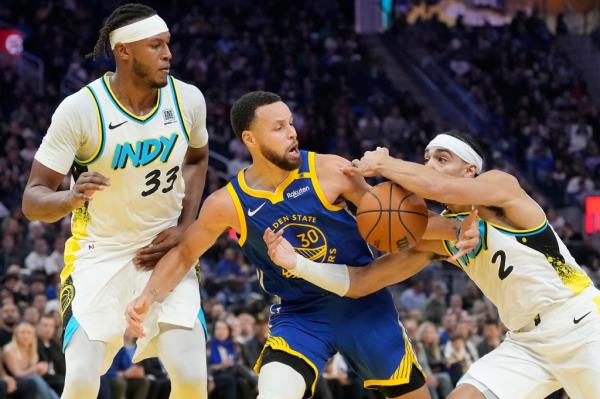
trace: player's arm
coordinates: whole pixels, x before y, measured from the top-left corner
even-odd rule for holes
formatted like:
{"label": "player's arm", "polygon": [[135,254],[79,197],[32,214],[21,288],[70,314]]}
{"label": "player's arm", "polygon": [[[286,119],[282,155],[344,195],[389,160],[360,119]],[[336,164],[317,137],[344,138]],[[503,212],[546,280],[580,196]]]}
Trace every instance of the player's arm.
{"label": "player's arm", "polygon": [[[420,271],[434,259],[447,257],[447,252],[441,240],[421,240],[415,249],[385,255],[375,259],[370,265],[358,267],[340,264],[320,263],[309,260],[296,253],[291,245],[283,236],[281,231],[274,233],[268,228],[264,234],[263,238],[268,248],[268,253],[273,262],[297,276],[322,288],[342,296],[357,298],[370,294],[390,285],[406,280]],[[447,261],[456,265],[456,259],[476,247],[480,239],[478,227],[477,211],[475,211],[461,222],[460,239],[456,246],[461,250]]]}
{"label": "player's arm", "polygon": [[87,202],[92,201],[94,191],[103,190],[110,184],[110,180],[96,172],[86,172],[80,175],[72,189],[57,191],[65,176],[45,166],[36,160],[34,160],[28,181],[25,188],[22,201],[22,212],[30,220],[39,220],[48,223],[52,223],[64,217],[74,209],[80,208]]}
{"label": "player's arm", "polygon": [[205,186],[206,174],[208,166],[209,152],[208,144],[199,148],[188,147],[183,166],[183,177],[185,184],[185,196],[183,200],[183,208],[180,216],[178,225],[184,229],[193,223],[197,216],[201,198]]}
{"label": "player's arm", "polygon": [[201,208],[198,219],[187,228],[179,244],[171,249],[167,254],[160,259],[142,293],[133,301],[129,305],[126,312],[126,316],[129,327],[134,334],[139,337],[143,336],[142,323],[149,306],[153,303],[161,300],[167,296],[169,292],[175,288],[202,254],[213,245],[217,238],[229,227],[239,230],[237,215],[233,202],[226,189],[221,188],[208,197]]}
{"label": "player's arm", "polygon": [[[29,220],[38,220],[49,223],[57,221],[73,210],[82,207],[87,202],[92,201],[95,192],[104,189],[110,184],[109,179],[95,172],[84,172],[79,175],[71,190],[58,190],[64,178],[69,172],[75,156],[83,149],[83,153],[93,153],[101,143],[96,143],[99,135],[95,120],[91,122],[81,116],[94,112],[94,106],[90,96],[84,91],[80,91],[66,98],[59,106],[53,115],[51,123],[45,136],[35,156],[29,178],[24,191],[22,202],[22,211]],[[93,123],[91,128],[85,123]]]}
{"label": "player's arm", "polygon": [[357,172],[365,176],[381,175],[397,183],[406,189],[424,198],[431,199],[442,203],[460,205],[477,205],[503,207],[510,201],[526,195],[515,177],[502,171],[494,170],[486,172],[474,178],[462,178],[445,175],[423,165],[391,157],[386,148],[379,147],[376,151],[367,151],[361,160],[353,160],[354,172],[350,167],[344,170],[350,174]]}
{"label": "player's arm", "polygon": [[[339,202],[340,197],[347,200],[358,206],[364,194],[372,189],[361,174],[357,173],[343,173],[347,169],[352,169],[352,165],[350,161],[336,155],[317,154],[316,164],[319,181],[326,197],[332,203]],[[445,218],[432,212],[429,212],[428,226],[423,236],[424,239],[435,240],[456,240],[457,229],[461,226],[456,221]]]}

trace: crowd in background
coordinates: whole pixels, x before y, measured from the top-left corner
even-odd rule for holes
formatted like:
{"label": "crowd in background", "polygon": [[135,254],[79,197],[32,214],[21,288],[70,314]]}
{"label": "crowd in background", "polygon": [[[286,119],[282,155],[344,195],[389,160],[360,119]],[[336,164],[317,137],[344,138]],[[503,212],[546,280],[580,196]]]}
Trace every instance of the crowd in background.
{"label": "crowd in background", "polygon": [[[424,146],[438,130],[430,109],[414,100],[410,93],[396,88],[354,32],[352,2],[264,2],[264,7],[231,2],[181,0],[154,4],[171,29],[172,69],[177,77],[197,85],[206,97],[211,150],[232,160],[226,165],[212,164],[207,177],[206,193],[213,191],[250,162],[248,153],[229,128],[228,115],[231,102],[247,91],[263,89],[279,93],[292,109],[300,142],[304,148],[338,154],[351,159],[380,144],[390,147],[393,155],[421,162]],[[0,20],[26,33],[25,49],[45,60],[45,94],[38,96],[12,66],[0,62],[0,92],[11,94],[0,96],[0,302],[0,397],[56,398],[64,384],[59,289],[65,239],[71,234],[69,217],[51,225],[26,221],[20,210],[21,196],[36,150],[50,122],[53,111],[64,96],[113,67],[110,60],[88,61],[83,56],[92,49],[103,20],[115,3],[41,0],[32,5],[11,0],[0,3]],[[410,26],[420,37],[421,43],[494,119],[492,164],[510,167],[494,154],[509,148],[520,148],[515,159],[533,184],[528,186],[546,209],[550,222],[597,284],[600,280],[600,258],[576,226],[569,225],[556,209],[565,205],[580,204],[586,194],[600,187],[600,120],[581,80],[557,49],[553,37],[538,18],[518,16],[510,26],[473,28],[460,23],[450,29],[435,19]],[[500,344],[505,333],[494,308],[458,270],[438,262],[409,281],[391,288],[402,320],[428,377],[427,382],[434,399],[444,398],[470,364]],[[201,259],[203,304],[209,326],[208,354],[210,398],[255,398],[257,376],[251,369],[268,334],[268,308],[274,299],[262,291],[255,275],[256,268],[243,257],[233,234],[224,234]],[[102,380],[100,398],[168,398],[169,380],[164,368],[156,358],[132,365],[134,339],[126,334],[125,345]],[[338,354],[327,365],[317,384],[316,398],[375,398]]]}

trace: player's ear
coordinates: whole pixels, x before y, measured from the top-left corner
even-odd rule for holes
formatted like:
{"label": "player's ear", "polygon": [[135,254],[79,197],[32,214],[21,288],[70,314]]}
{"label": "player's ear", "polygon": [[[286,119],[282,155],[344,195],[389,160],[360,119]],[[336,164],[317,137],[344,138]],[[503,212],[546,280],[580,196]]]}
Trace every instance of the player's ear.
{"label": "player's ear", "polygon": [[126,46],[125,44],[121,43],[117,43],[113,51],[113,54],[115,58],[115,60],[119,59],[124,60],[129,60],[131,57],[131,49]]}
{"label": "player's ear", "polygon": [[467,164],[469,165],[466,165],[465,177],[475,177],[477,168],[476,165],[471,164]]}
{"label": "player's ear", "polygon": [[247,145],[249,146],[257,144],[254,136],[252,132],[248,130],[244,130],[242,133],[241,137],[243,142]]}

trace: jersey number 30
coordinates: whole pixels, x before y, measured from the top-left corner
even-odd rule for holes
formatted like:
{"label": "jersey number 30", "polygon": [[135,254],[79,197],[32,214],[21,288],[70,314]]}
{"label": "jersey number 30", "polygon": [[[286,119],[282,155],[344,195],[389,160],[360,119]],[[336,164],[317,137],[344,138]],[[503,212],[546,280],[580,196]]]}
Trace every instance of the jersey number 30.
{"label": "jersey number 30", "polygon": [[503,280],[509,276],[515,267],[511,265],[506,268],[506,254],[504,250],[499,250],[493,254],[492,259],[492,263],[496,264],[496,262],[499,258],[500,263],[498,273],[500,280]]}
{"label": "jersey number 30", "polygon": [[[146,186],[149,188],[141,193],[142,196],[145,197],[150,195],[156,192],[159,188],[161,184],[160,178],[161,172],[158,168],[150,172],[145,176],[146,180]],[[177,173],[180,169],[179,166],[176,166],[166,172],[165,187],[161,191],[164,193],[171,191],[177,178]]]}

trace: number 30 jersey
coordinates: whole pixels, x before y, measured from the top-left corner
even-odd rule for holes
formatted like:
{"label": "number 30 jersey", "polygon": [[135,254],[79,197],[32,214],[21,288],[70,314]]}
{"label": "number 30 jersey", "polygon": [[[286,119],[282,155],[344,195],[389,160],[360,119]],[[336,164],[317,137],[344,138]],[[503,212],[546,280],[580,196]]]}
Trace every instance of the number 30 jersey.
{"label": "number 30 jersey", "polygon": [[335,295],[291,274],[271,261],[263,237],[264,231],[269,228],[276,232],[283,230],[285,237],[299,254],[316,262],[349,264],[355,266],[363,266],[372,262],[373,257],[368,246],[359,233],[355,218],[342,206],[330,203],[324,195],[317,177],[315,165],[316,153],[301,151],[302,166],[292,172],[279,186],[274,193],[253,189],[245,183],[245,169],[240,171],[237,176],[226,187],[235,204],[241,228],[239,242],[243,252],[250,261],[258,268],[257,272],[260,284],[267,292],[279,296],[284,304],[297,303],[307,303],[316,298]]}
{"label": "number 30 jersey", "polygon": [[[545,308],[563,302],[572,297],[577,295],[593,283],[577,263],[561,240],[547,221],[537,228],[528,230],[513,230],[481,220],[479,225],[480,243],[473,251],[459,259],[460,266],[489,299],[497,306],[501,320],[511,330],[518,330],[536,319],[537,315]],[[444,241],[445,247],[449,254],[456,253],[455,242]],[[445,217],[463,219],[468,213],[444,214]]]}
{"label": "number 30 jersey", "polygon": [[35,157],[40,163],[61,174],[67,174],[71,169],[73,177],[71,184],[85,171],[95,171],[110,179],[110,186],[94,194],[93,199],[84,207],[74,210],[72,221],[72,237],[67,244],[66,255],[84,246],[97,249],[136,248],[146,244],[162,231],[176,225],[181,211],[185,188],[182,172],[183,162],[188,146],[203,147],[209,141],[205,125],[206,109],[204,98],[198,89],[168,76],[168,84],[160,89],[154,108],[145,116],[134,115],[121,104],[110,88],[110,75],[106,74],[65,99],[54,113],[51,125]]}

